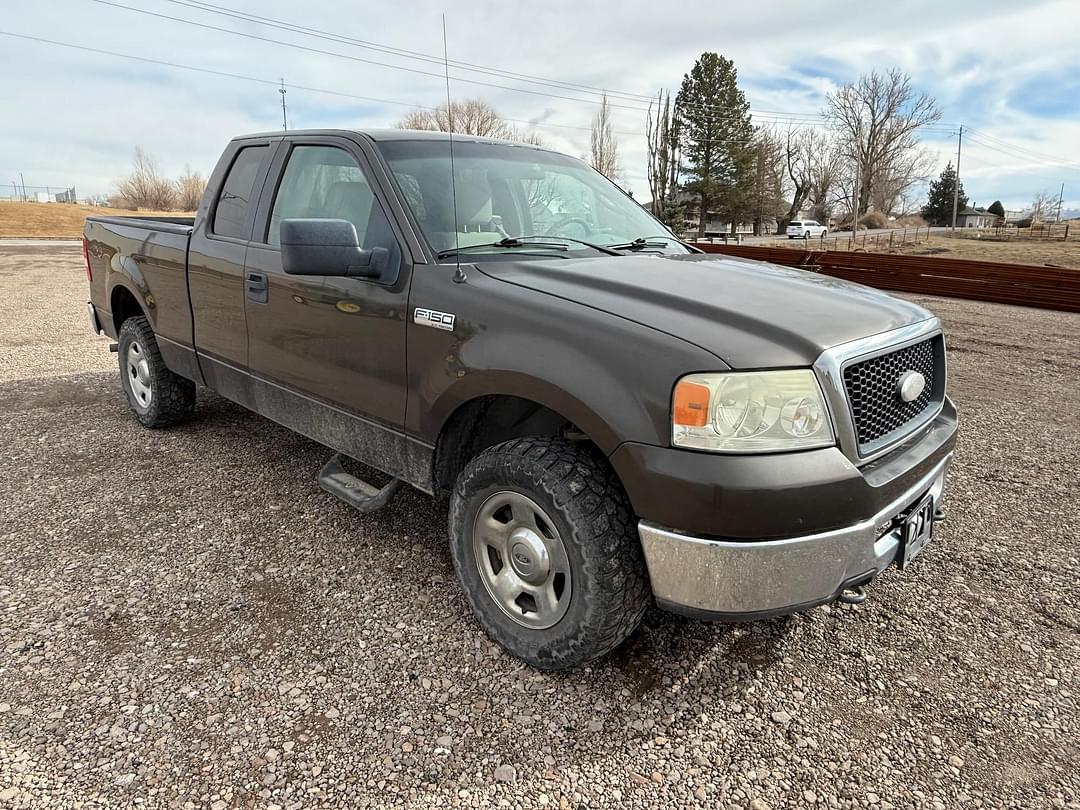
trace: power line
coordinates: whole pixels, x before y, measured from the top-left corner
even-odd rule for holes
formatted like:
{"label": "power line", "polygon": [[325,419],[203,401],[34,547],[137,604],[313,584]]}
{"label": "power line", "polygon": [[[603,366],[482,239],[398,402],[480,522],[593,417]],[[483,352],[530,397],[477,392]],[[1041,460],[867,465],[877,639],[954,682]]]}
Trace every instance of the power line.
{"label": "power line", "polygon": [[[204,29],[318,54],[439,79],[444,79],[442,74],[411,67],[374,60],[249,33],[162,13],[134,7],[110,0],[90,0],[99,4]],[[516,87],[454,75],[452,80],[514,92],[600,106],[604,101],[593,99],[574,97]],[[297,26],[283,29],[347,44],[381,48],[385,52],[410,58],[408,52],[394,53],[404,49],[393,49],[360,40],[349,42],[353,38],[344,37]],[[758,111],[751,109],[750,114],[774,123],[789,123],[823,118],[820,114],[806,113],[785,113],[777,111]],[[715,111],[717,118],[734,117],[739,113],[723,107],[684,102],[683,107]],[[609,107],[639,112],[648,112],[648,107],[609,103]],[[191,0],[167,0],[193,9]],[[516,80],[509,74],[482,69],[492,75],[502,76]],[[270,18],[259,18],[255,15],[248,15],[245,19],[252,21],[270,20]],[[272,27],[282,28],[291,25],[272,20]],[[212,4],[201,3],[202,10],[212,11]],[[426,59],[438,63],[438,58],[420,54]],[[228,16],[240,18],[238,14],[223,12]],[[642,96],[640,103],[644,103],[646,97]],[[620,94],[624,91],[612,91]]]}
{"label": "power line", "polygon": [[[88,52],[138,61],[151,64],[197,72],[280,87],[280,81],[217,70],[117,52],[18,33],[0,30],[1,35]],[[363,96],[342,92],[294,84],[289,85],[294,89],[326,94],[375,103],[395,105],[414,108],[418,105],[400,101]]]}
{"label": "power line", "polygon": [[[92,2],[154,17],[181,23],[204,29],[237,36],[326,56],[336,57],[359,63],[372,65],[440,79],[444,78],[440,74],[409,67],[364,58],[257,35],[137,8],[106,0],[90,0]],[[576,102],[600,105],[601,101],[564,96],[457,76],[452,76],[453,80],[477,85]],[[609,106],[641,112],[647,112],[647,107],[632,107],[625,105],[609,104]]]}
{"label": "power line", "polygon": [[[265,78],[195,66],[164,60],[140,56],[13,32],[0,30],[1,35],[107,56],[227,78],[273,86],[280,91],[282,80]],[[291,89],[379,104],[385,104],[431,111],[436,108],[409,102],[366,96],[312,86],[289,83]],[[534,121],[499,116],[505,121],[534,127],[564,129],[588,132],[592,127],[586,126]],[[718,138],[701,142],[737,144],[745,145],[754,143],[756,139],[742,140]],[[638,138],[642,133],[635,131],[615,130],[616,134]]]}
{"label": "power line", "polygon": [[986,140],[984,135],[973,135],[969,135],[971,141],[984,149],[988,149],[1011,158],[1042,166],[1080,171],[1080,165],[1067,161],[1042,157],[1037,154],[1026,153],[1021,147],[1003,147]]}
{"label": "power line", "polygon": [[994,142],[1002,147],[1010,149],[1020,153],[1024,153],[1036,158],[1053,161],[1066,165],[1080,167],[1080,162],[1073,161],[1051,155],[1035,150],[1008,142],[991,135],[980,130],[971,129],[970,132],[976,133],[978,137]]}
{"label": "power line", "polygon": [[[393,55],[442,66],[442,59],[436,55],[395,47],[297,24],[199,0],[164,0],[169,3],[280,29]],[[596,94],[606,93],[610,96],[622,97],[629,101],[650,102],[654,100],[653,96],[628,91],[614,90],[505,70],[468,62],[449,60],[448,64],[459,69],[531,83],[578,91],[585,91]]]}
{"label": "power line", "polygon": [[[259,15],[200,0],[163,0],[172,4],[260,24],[266,26],[388,54],[422,61],[442,67],[444,62],[439,56],[391,46]],[[620,90],[586,85],[505,70],[463,61],[449,60],[448,64],[461,69],[514,80],[593,94],[604,94],[637,103],[654,102],[654,96]],[[784,119],[819,119],[823,117],[820,113],[795,113],[767,110],[750,110],[753,115],[764,118],[778,117]],[[729,112],[726,108],[683,101],[681,107]]]}

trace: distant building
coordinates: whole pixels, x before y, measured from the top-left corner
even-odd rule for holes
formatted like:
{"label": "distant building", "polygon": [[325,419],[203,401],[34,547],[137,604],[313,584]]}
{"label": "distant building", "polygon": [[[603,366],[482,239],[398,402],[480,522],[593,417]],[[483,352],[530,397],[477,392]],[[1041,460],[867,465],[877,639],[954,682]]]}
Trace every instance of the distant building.
{"label": "distant building", "polygon": [[[676,198],[684,207],[685,233],[691,237],[697,235],[699,226],[700,208],[697,196],[688,192],[680,190]],[[713,237],[732,233],[732,228],[730,220],[726,220],[717,212],[709,211],[706,216],[705,231],[705,237]],[[778,219],[773,216],[763,216],[760,223],[760,234],[772,234],[776,232],[778,225]],[[749,235],[755,233],[755,224],[751,222],[740,222],[735,225],[734,234]]]}
{"label": "distant building", "polygon": [[973,208],[969,207],[958,212],[956,219],[956,226],[960,228],[992,228],[997,222],[998,216],[981,208]]}

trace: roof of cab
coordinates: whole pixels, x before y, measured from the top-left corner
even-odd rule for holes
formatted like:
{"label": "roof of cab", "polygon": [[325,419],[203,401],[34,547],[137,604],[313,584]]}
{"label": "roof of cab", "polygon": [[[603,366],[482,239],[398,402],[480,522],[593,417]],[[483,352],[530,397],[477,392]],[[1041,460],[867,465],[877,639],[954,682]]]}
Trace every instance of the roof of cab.
{"label": "roof of cab", "polygon": [[[257,138],[280,137],[287,137],[291,138],[329,135],[364,136],[375,142],[406,141],[432,141],[447,142],[451,139],[449,133],[438,131],[427,131],[388,128],[384,129],[349,130],[341,129],[319,129],[275,131],[246,134],[232,139],[238,141]],[[547,151],[557,151],[529,143],[461,133],[453,133],[453,141],[459,142],[487,143]]]}

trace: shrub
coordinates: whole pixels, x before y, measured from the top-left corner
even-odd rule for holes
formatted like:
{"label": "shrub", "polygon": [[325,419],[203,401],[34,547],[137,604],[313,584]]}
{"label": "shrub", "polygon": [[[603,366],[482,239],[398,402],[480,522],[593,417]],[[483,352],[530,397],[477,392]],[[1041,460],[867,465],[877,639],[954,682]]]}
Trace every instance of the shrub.
{"label": "shrub", "polygon": [[928,224],[926,220],[921,216],[916,214],[898,217],[897,220],[892,224],[896,227],[926,227]]}
{"label": "shrub", "polygon": [[887,216],[883,213],[879,211],[872,211],[865,214],[860,220],[860,227],[868,229],[879,229],[886,228],[890,225]]}

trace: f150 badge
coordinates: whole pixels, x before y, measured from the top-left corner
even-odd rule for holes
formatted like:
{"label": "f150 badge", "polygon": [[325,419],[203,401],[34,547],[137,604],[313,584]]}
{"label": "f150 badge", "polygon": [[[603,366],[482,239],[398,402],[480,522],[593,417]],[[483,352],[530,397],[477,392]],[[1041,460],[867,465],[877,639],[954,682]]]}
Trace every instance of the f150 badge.
{"label": "f150 badge", "polygon": [[417,307],[414,311],[414,323],[418,325],[431,327],[447,331],[453,331],[455,320],[455,314],[441,312],[424,308]]}

